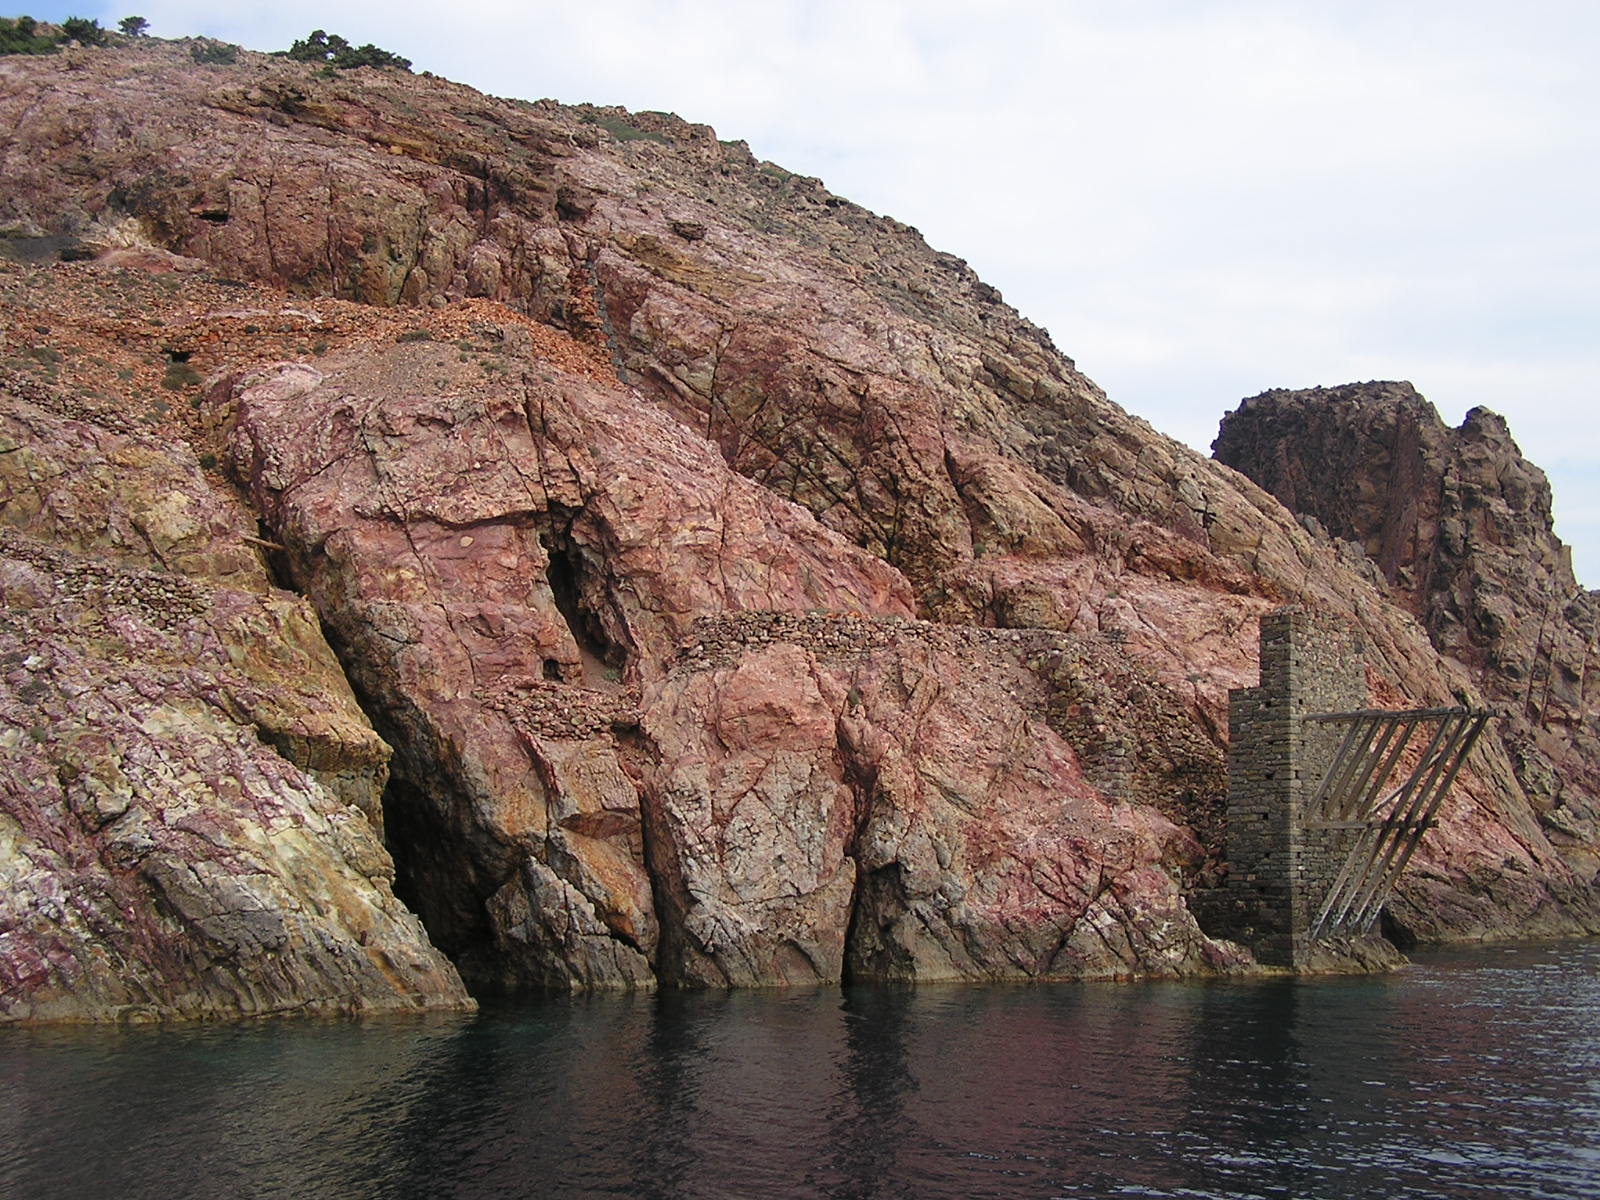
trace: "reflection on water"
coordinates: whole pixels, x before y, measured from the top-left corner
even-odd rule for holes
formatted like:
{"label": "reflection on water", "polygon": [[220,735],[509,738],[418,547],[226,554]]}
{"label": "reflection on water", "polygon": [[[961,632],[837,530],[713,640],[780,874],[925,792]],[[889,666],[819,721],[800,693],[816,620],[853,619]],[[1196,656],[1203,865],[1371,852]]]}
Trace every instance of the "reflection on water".
{"label": "reflection on water", "polygon": [[498,1007],[477,1016],[342,1024],[279,1023],[202,1029],[0,1031],[0,1196],[22,1200],[88,1197],[905,1197],[1600,1197],[1600,944],[1452,953],[1384,978],[1185,984],[890,988],[589,998]]}

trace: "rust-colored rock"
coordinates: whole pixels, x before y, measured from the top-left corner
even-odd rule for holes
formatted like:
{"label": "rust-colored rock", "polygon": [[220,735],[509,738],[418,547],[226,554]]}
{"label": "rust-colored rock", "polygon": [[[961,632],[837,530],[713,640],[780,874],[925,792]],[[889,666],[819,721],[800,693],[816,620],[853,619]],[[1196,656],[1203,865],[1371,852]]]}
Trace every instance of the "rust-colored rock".
{"label": "rust-colored rock", "polygon": [[[1257,617],[1292,601],[1340,614],[1362,630],[1374,703],[1423,707],[1506,695],[1497,650],[1440,652],[1366,552],[1305,527],[1269,492],[1126,415],[956,257],[699,127],[662,114],[496,100],[441,81],[370,70],[337,74],[246,53],[235,66],[197,69],[178,47],[142,43],[65,62],[0,61],[2,243],[34,259],[49,249],[99,261],[0,268],[0,347],[19,381],[50,384],[81,422],[177,438],[220,463],[206,483],[219,506],[263,522],[253,535],[314,608],[359,700],[395,753],[381,812],[402,894],[469,978],[485,987],[772,983],[839,979],[1094,976],[1236,970],[1241,953],[1198,930],[1184,897],[1227,874],[1221,791],[1228,688],[1254,683]],[[1591,704],[1556,671],[1528,742],[1509,723],[1485,740],[1390,907],[1392,930],[1437,939],[1600,930],[1592,825],[1571,798],[1595,757],[1577,736],[1549,750],[1557,725],[1592,725]],[[1563,801],[1542,799],[1531,744]],[[108,523],[106,535],[133,544],[137,525]]]}
{"label": "rust-colored rock", "polygon": [[660,410],[613,383],[561,371],[536,342],[561,339],[520,322],[472,353],[426,339],[255,371],[220,386],[212,402],[231,411],[231,462],[319,610],[382,731],[397,749],[388,808],[392,841],[410,875],[404,889],[441,943],[475,979],[510,986],[582,987],[651,984],[658,932],[627,745],[612,734],[639,721],[624,692],[656,677],[697,614],[746,609],[910,614],[910,594],[900,574],[817,524],[811,515],[730,471],[712,447]]}
{"label": "rust-colored rock", "polygon": [[674,977],[710,984],[810,983],[841,978],[914,980],[1115,977],[1195,973],[1239,965],[1239,952],[1206,939],[1183,904],[1181,882],[1203,858],[1195,839],[1147,807],[1110,797],[1090,783],[1082,760],[1055,727],[1062,715],[1051,672],[1091,651],[1074,639],[1037,631],[995,631],[907,622],[761,616],[704,621],[695,631],[693,649],[650,695],[642,727],[657,762],[643,782],[659,896],[675,911],[662,963]]}

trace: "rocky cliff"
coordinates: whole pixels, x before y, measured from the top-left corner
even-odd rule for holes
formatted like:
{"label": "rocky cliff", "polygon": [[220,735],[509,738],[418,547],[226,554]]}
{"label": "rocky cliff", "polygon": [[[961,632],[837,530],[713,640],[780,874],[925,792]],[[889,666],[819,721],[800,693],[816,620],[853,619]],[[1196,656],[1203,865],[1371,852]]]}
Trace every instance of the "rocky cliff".
{"label": "rocky cliff", "polygon": [[62,391],[7,373],[0,380],[0,593],[5,603],[0,645],[3,770],[0,781],[0,1009],[8,1018],[134,1018],[157,1015],[204,1016],[468,1005],[459,977],[392,893],[393,866],[380,840],[388,747],[372,733],[305,600],[272,586],[251,545],[256,524],[207,482],[190,450],[109,412],[88,416]]}
{"label": "rocky cliff", "polygon": [[1463,665],[1494,707],[1518,778],[1553,844],[1581,870],[1592,870],[1600,825],[1600,729],[1596,723],[1600,595],[1577,584],[1569,552],[1553,532],[1550,489],[1543,472],[1523,458],[1502,417],[1477,407],[1453,430],[1409,383],[1370,383],[1303,391],[1273,391],[1248,399],[1224,419],[1214,449],[1217,458],[1248,475],[1319,531],[1354,544],[1381,571],[1395,601],[1421,620],[1438,652]]}
{"label": "rocky cliff", "polygon": [[[198,982],[149,950],[145,1003],[164,1011],[256,1011],[353,995],[457,1004],[451,970],[408,924],[398,896],[474,988],[764,984],[883,978],[1113,977],[1245,969],[1248,956],[1199,928],[1187,897],[1227,872],[1222,814],[1227,689],[1254,682],[1256,617],[1282,602],[1341,612],[1365,633],[1375,702],[1430,704],[1475,697],[1485,678],[1435,647],[1362,552],[1304,529],[1273,496],[1124,413],[962,263],[917,236],[674,116],[496,100],[442,81],[370,69],[341,73],[244,53],[233,66],[197,66],[181,44],[141,44],[0,63],[0,145],[3,361],[0,520],[18,566],[4,578],[14,728],[3,794],[35,890],[0,899],[0,976],[7,1015],[99,1015],[133,999],[81,1004],[29,964],[115,946],[199,920],[286,922],[269,955],[239,941],[207,950]],[[1481,751],[1391,909],[1393,928],[1434,939],[1600,929],[1593,864],[1551,838],[1499,738]],[[217,826],[161,845],[209,888],[203,905],[173,898],[159,866],[116,849],[130,814],[189,806]],[[134,779],[105,816],[34,789],[134,755],[129,726],[170,764],[161,786]],[[125,617],[116,593],[73,584],[78,570],[122,572],[181,598]],[[211,723],[204,744],[167,737],[122,690]],[[28,896],[85,906],[112,873],[129,898],[76,925]],[[290,839],[261,797],[303,796]],[[63,440],[100,467],[43,466]],[[48,633],[64,651],[29,664],[28,648]],[[48,834],[74,846],[51,859],[30,850]],[[58,733],[66,713],[100,744]],[[241,1001],[282,980],[281,1001]],[[258,765],[221,770],[224,751]]]}

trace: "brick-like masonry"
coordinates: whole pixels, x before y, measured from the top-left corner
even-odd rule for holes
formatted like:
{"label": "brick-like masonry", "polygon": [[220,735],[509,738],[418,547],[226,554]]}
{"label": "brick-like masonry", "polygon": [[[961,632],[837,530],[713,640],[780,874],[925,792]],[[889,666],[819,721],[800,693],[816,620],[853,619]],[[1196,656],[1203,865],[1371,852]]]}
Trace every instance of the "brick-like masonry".
{"label": "brick-like masonry", "polygon": [[1312,923],[1352,847],[1356,830],[1315,828],[1308,807],[1345,731],[1337,723],[1305,721],[1311,715],[1359,710],[1366,707],[1365,647],[1358,633],[1343,622],[1304,608],[1283,608],[1264,616],[1260,629],[1260,686],[1230,691],[1230,727],[1227,893],[1261,963],[1297,968],[1309,963]]}

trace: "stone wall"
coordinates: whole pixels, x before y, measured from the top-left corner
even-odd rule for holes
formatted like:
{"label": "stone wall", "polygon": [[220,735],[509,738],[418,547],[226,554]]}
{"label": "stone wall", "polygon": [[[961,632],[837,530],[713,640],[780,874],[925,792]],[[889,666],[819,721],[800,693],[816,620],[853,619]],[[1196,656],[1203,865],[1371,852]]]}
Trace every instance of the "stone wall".
{"label": "stone wall", "polygon": [[1366,707],[1364,646],[1358,634],[1342,622],[1303,608],[1282,608],[1261,619],[1259,687],[1231,691],[1228,822],[1228,898],[1241,923],[1240,935],[1250,942],[1262,963],[1302,968],[1311,961],[1310,926],[1349,849],[1350,831],[1312,827],[1308,810],[1322,776],[1337,748],[1343,725],[1305,720],[1314,714],[1352,711]]}

